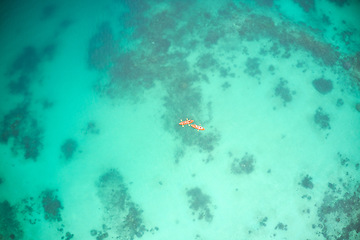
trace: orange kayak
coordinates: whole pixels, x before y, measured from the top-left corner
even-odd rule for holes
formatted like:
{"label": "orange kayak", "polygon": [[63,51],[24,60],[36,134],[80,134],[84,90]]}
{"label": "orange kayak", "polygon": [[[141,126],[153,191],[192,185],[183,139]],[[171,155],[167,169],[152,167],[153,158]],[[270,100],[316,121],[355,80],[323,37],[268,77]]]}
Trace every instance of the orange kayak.
{"label": "orange kayak", "polygon": [[193,120],[186,119],[185,121],[180,120],[182,121],[178,124],[181,125],[183,128],[184,126],[185,125],[189,125],[195,121]]}
{"label": "orange kayak", "polygon": [[195,124],[192,124],[191,127],[194,127],[192,128],[199,130],[197,131],[201,130],[205,130],[203,127]]}

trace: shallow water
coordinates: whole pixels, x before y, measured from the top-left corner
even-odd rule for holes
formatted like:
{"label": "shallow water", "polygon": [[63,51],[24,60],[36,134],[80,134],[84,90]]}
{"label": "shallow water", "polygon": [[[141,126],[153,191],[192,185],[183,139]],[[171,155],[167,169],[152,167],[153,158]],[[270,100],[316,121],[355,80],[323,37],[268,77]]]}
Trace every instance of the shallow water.
{"label": "shallow water", "polygon": [[[91,4],[80,1],[48,1],[9,2],[0,6],[1,55],[0,65],[0,239],[174,239],[214,240],[221,239],[360,239],[360,126],[360,2],[355,0],[287,1],[258,0],[254,1],[122,1],[108,0]],[[179,122],[188,118],[204,127],[203,132],[186,125],[181,127]]]}

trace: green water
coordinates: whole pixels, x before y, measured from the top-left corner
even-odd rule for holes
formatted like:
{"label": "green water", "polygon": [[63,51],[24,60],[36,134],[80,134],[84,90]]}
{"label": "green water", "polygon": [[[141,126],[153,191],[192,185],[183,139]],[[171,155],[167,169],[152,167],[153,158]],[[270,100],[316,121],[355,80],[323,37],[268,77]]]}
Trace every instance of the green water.
{"label": "green water", "polygon": [[[38,240],[43,239],[142,239],[146,240],[291,239],[331,240],[360,239],[360,104],[360,2],[355,0],[231,1],[173,1],[107,0],[103,1],[14,1],[0,4],[0,15],[0,239]],[[179,123],[187,118],[204,127],[204,132],[189,126],[180,127]]]}

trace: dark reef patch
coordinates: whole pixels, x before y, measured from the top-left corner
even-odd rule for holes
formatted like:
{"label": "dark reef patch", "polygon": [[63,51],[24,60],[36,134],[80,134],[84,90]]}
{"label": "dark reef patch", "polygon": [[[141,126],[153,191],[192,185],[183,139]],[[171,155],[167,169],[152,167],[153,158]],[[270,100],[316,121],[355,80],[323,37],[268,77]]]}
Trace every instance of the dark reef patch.
{"label": "dark reef patch", "polygon": [[349,163],[350,163],[350,159],[342,154],[338,152],[337,154],[340,161],[340,164],[343,166],[348,167]]}
{"label": "dark reef patch", "polygon": [[32,197],[23,198],[20,204],[18,204],[18,210],[21,215],[21,217],[24,222],[28,222],[29,224],[34,225],[42,220],[42,209],[41,202],[42,196],[41,194],[39,198],[40,200],[41,201],[37,201]]}
{"label": "dark reef patch", "polygon": [[331,23],[330,19],[328,15],[323,14],[322,17],[322,19],[321,19],[324,24],[327,25],[331,25]]}
{"label": "dark reef patch", "polygon": [[78,148],[78,142],[73,139],[68,139],[62,144],[61,149],[61,151],[66,160],[67,160],[71,159]]}
{"label": "dark reef patch", "polygon": [[331,129],[330,124],[330,118],[328,114],[324,112],[322,108],[320,106],[316,111],[314,117],[314,122],[322,129]]}
{"label": "dark reef patch", "polygon": [[108,233],[103,233],[99,234],[96,238],[96,240],[102,240],[108,237],[109,236]]}
{"label": "dark reef patch", "polygon": [[107,225],[103,224],[102,226],[102,230],[99,230],[93,229],[90,231],[90,235],[97,238],[95,239],[97,240],[101,240],[105,239],[109,237],[109,235],[107,231],[111,229],[112,228],[108,228]]}
{"label": "dark reef patch", "polygon": [[245,68],[244,72],[253,77],[258,77],[256,76],[261,75],[261,70],[259,68],[260,64],[259,63],[259,58],[248,58],[245,64],[246,70]]}
{"label": "dark reef patch", "polygon": [[11,65],[7,71],[8,75],[13,76],[16,72],[20,75],[28,75],[36,71],[41,61],[41,55],[36,48],[31,46],[26,46],[20,54]]}
{"label": "dark reef patch", "polygon": [[342,7],[347,4],[349,4],[349,1],[347,0],[328,0],[328,1],[336,4],[337,6]]}
{"label": "dark reef patch", "polygon": [[312,10],[315,10],[315,0],[292,0],[296,3],[306,12],[308,12]]}
{"label": "dark reef patch", "polygon": [[[169,78],[172,70],[176,71],[179,69],[171,69],[173,66],[165,66],[172,60],[160,54],[150,54],[150,52],[144,52],[141,54],[136,51],[128,51],[117,56],[112,63],[111,68],[109,71],[110,81],[106,86],[106,94],[113,98],[121,98],[128,97],[133,100],[135,100],[140,96],[148,89],[154,87],[155,80],[164,80]],[[151,46],[142,46],[145,48],[154,47],[151,43]],[[180,64],[175,67],[182,68]]]}
{"label": "dark reef patch", "polygon": [[[168,131],[176,132],[174,133],[180,138],[184,146],[198,146],[201,151],[206,151],[207,153],[211,153],[220,140],[220,135],[215,131],[208,132],[204,135],[205,131],[195,135],[194,129],[189,127],[181,128],[172,124],[173,122],[177,122],[184,117],[184,113],[196,113],[200,115],[202,111],[201,107],[202,103],[202,96],[200,92],[200,89],[192,87],[194,81],[192,76],[186,76],[186,75],[173,82],[172,86],[168,88],[168,96],[164,97],[164,106],[167,112],[166,115],[162,116],[164,123],[164,128]],[[211,118],[211,105],[208,105],[209,118]],[[185,117],[191,119],[195,118],[189,114]],[[185,102],[190,102],[193,104],[182,104]],[[202,123],[206,129],[205,123],[203,121]]]}
{"label": "dark reef patch", "polygon": [[336,105],[338,107],[340,107],[344,105],[344,103],[343,99],[339,98],[338,100],[337,98]]}
{"label": "dark reef patch", "polygon": [[341,58],[342,67],[346,70],[354,69],[355,71],[360,72],[360,52],[356,52],[355,54],[348,56],[347,56],[342,59]]}
{"label": "dark reef patch", "polygon": [[[249,41],[258,40],[262,38],[269,38],[273,41],[277,42],[288,52],[291,48],[295,50],[298,49],[310,52],[313,57],[322,61],[327,66],[331,66],[335,65],[340,55],[333,47],[332,45],[319,40],[314,35],[303,30],[295,30],[293,29],[289,30],[289,22],[283,22],[275,24],[271,17],[255,14],[250,14],[245,20],[245,21],[239,24],[238,32],[240,37]],[[285,58],[289,54],[284,54]]]}
{"label": "dark reef patch", "polygon": [[12,80],[8,85],[9,89],[11,94],[21,94],[28,95],[29,93],[29,88],[31,81],[31,79],[26,75],[21,75],[21,76],[16,79],[18,80]]}
{"label": "dark reef patch", "polygon": [[98,234],[97,230],[93,229],[90,231],[90,235],[92,236],[96,236]]}
{"label": "dark reef patch", "polygon": [[152,39],[153,46],[152,50],[154,53],[155,54],[167,54],[168,51],[171,45],[171,43],[168,39],[162,38],[158,37],[160,38]]}
{"label": "dark reef patch", "polygon": [[[112,29],[108,23],[104,23],[90,40],[89,45],[88,59],[89,67],[107,74],[109,80],[98,81],[96,88],[99,93],[114,99],[119,98],[137,102],[142,98],[146,91],[159,83],[165,90],[164,104],[165,112],[163,118],[166,131],[176,132],[179,137],[186,146],[198,145],[201,151],[212,151],[219,140],[219,134],[215,131],[204,134],[195,134],[186,130],[182,132],[174,128],[173,122],[191,115],[195,115],[203,117],[203,125],[207,124],[210,120],[203,116],[201,108],[202,100],[201,88],[194,88],[193,82],[210,81],[202,70],[215,72],[219,71],[222,77],[231,76],[230,69],[221,67],[214,55],[205,53],[199,56],[194,65],[187,60],[193,49],[197,48],[199,43],[211,47],[216,45],[222,36],[223,29],[212,28],[204,31],[204,24],[212,24],[217,18],[210,13],[192,13],[190,8],[192,1],[171,3],[169,9],[155,13],[149,12],[144,15],[140,12],[122,14],[120,21],[129,29]],[[130,40],[137,43],[129,47],[122,43]],[[195,35],[206,41],[200,42]],[[181,24],[185,18],[188,24]],[[132,9],[135,2],[130,4]],[[191,104],[184,104],[184,102],[191,102]],[[118,38],[117,32],[121,34]],[[195,136],[190,137],[190,133]]]}
{"label": "dark reef patch", "polygon": [[211,204],[210,197],[202,192],[200,188],[196,187],[189,190],[187,190],[187,196],[189,197],[190,209],[193,210],[193,214],[194,216],[196,212],[198,216],[199,221],[203,219],[208,222],[212,222],[213,216],[208,205]]}
{"label": "dark reef patch", "polygon": [[167,36],[169,32],[176,28],[176,20],[173,15],[171,11],[170,11],[165,10],[160,12],[153,15],[153,16],[146,19],[147,22],[143,25],[138,30],[143,32],[136,32],[140,35],[150,38],[157,36],[155,35],[162,36]]}
{"label": "dark reef patch", "polygon": [[358,163],[351,158],[346,157],[345,154],[338,152],[335,159],[338,164],[337,175],[336,177],[332,177],[330,182],[326,183],[328,187],[323,196],[322,201],[318,204],[317,214],[319,221],[313,228],[317,230],[318,237],[322,235],[326,240],[345,240],[360,239],[360,182],[358,176]]}
{"label": "dark reef patch", "polygon": [[314,186],[312,182],[312,178],[308,175],[307,175],[302,179],[301,183],[298,183],[303,187],[309,189],[313,189]]}
{"label": "dark reef patch", "polygon": [[[281,51],[282,53],[281,48],[278,43],[274,42],[269,50],[269,51],[272,55],[274,57],[278,57],[281,53]],[[263,53],[265,54],[263,55],[266,55],[267,51]]]}
{"label": "dark reef patch", "polygon": [[11,206],[9,202],[5,200],[6,201],[0,202],[0,239],[8,240],[13,239],[22,239],[24,234],[23,230],[22,230],[20,222],[17,219],[17,210],[15,206]]}
{"label": "dark reef patch", "polygon": [[57,6],[54,4],[49,4],[45,6],[42,10],[40,19],[43,21],[47,20],[53,17],[55,13],[57,10]]}
{"label": "dark reef patch", "polygon": [[17,94],[30,95],[30,86],[35,78],[35,74],[38,70],[41,63],[45,60],[52,60],[55,54],[56,45],[53,43],[46,45],[40,50],[32,46],[26,46],[9,66],[6,72],[6,74],[10,79],[8,86],[11,94]]}
{"label": "dark reef patch", "polygon": [[185,153],[184,149],[182,148],[177,148],[175,151],[174,155],[175,161],[175,163],[179,163],[180,159],[184,157]]}
{"label": "dark reef patch", "polygon": [[268,71],[272,73],[274,72],[275,68],[273,65],[271,65],[268,67]]}
{"label": "dark reef patch", "polygon": [[[123,178],[118,171],[114,169],[110,169],[110,170],[101,175],[97,184],[99,198],[105,209],[105,217],[104,219],[111,229],[115,230],[117,235],[116,239],[128,239],[133,240],[135,237],[140,238],[147,230],[143,222],[142,215],[143,210],[138,207],[131,199],[126,186],[123,181]],[[103,231],[103,233],[98,233],[97,238],[101,239],[107,237],[107,233]]]}
{"label": "dark reef patch", "polygon": [[231,71],[230,67],[226,68],[222,67],[219,68],[219,73],[222,78],[225,78],[229,76],[234,77],[235,77],[235,74],[234,73],[230,73],[230,69]]}
{"label": "dark reef patch", "polygon": [[52,43],[45,45],[45,47],[43,48],[41,53],[43,58],[46,58],[44,59],[51,61],[49,60],[53,60],[56,52],[56,47],[58,47],[54,44],[56,43]]}
{"label": "dark reef patch", "polygon": [[60,210],[64,209],[63,208],[63,207],[57,196],[55,194],[55,190],[45,190],[47,191],[43,191],[41,195],[42,199],[42,205],[44,210],[45,216],[44,215],[45,220],[52,222],[52,221],[56,221],[58,222],[62,221]]}
{"label": "dark reef patch", "polygon": [[214,149],[216,144],[217,145],[218,144],[220,137],[216,132],[212,132],[205,135],[199,135],[194,137],[194,139],[193,143],[199,147],[202,150],[206,151],[207,153],[211,153]]}
{"label": "dark reef patch", "polygon": [[266,227],[266,222],[268,221],[268,217],[264,217],[260,222],[259,225],[263,227]]}
{"label": "dark reef patch", "polygon": [[280,230],[287,231],[287,225],[283,223],[280,222],[276,225],[275,230],[278,230],[276,229]]}
{"label": "dark reef patch", "polygon": [[349,45],[352,41],[352,37],[354,33],[354,32],[346,30],[347,31],[342,31],[341,34],[341,38],[343,42],[347,45]]}
{"label": "dark reef patch", "polygon": [[146,230],[145,225],[143,225],[142,212],[144,211],[140,209],[133,203],[129,205],[128,213],[127,214],[124,221],[124,228],[129,230],[131,234],[131,235],[135,235],[138,238],[142,237],[144,233]]}
{"label": "dark reef patch", "polygon": [[254,0],[256,1],[258,5],[262,6],[271,7],[273,6],[274,0]]}
{"label": "dark reef patch", "polygon": [[97,31],[94,36],[90,39],[88,50],[88,65],[91,69],[95,69],[100,71],[107,70],[111,66],[112,62],[116,57],[119,51],[118,47],[118,43],[116,43],[112,30],[109,23],[105,22],[99,26]]}
{"label": "dark reef patch", "polygon": [[102,202],[106,203],[106,208],[117,210],[113,213],[124,210],[126,202],[130,201],[130,197],[129,197],[127,192],[127,188],[123,182],[123,178],[117,170],[111,169],[105,173],[101,176],[97,185],[98,189],[98,194]]}
{"label": "dark reef patch", "polygon": [[59,34],[60,32],[61,31],[66,30],[68,28],[73,24],[74,24],[74,20],[70,19],[66,19],[62,20],[59,26]]}
{"label": "dark reef patch", "polygon": [[100,131],[95,122],[93,121],[89,121],[87,125],[87,126],[84,131],[86,135],[87,134],[93,134],[97,135],[101,132]]}
{"label": "dark reef patch", "polygon": [[13,154],[17,155],[19,150],[24,152],[25,159],[31,159],[35,161],[39,155],[43,147],[42,140],[43,135],[43,131],[40,127],[38,123],[30,114],[28,108],[28,104],[21,104],[4,116],[3,120],[1,124],[0,131],[1,135],[0,142],[4,144],[8,143],[9,139],[14,138],[12,149]]}
{"label": "dark reef patch", "polygon": [[221,85],[221,86],[223,90],[225,90],[231,87],[231,84],[228,82],[226,82]]}
{"label": "dark reef patch", "polygon": [[313,81],[312,83],[314,87],[318,92],[322,94],[326,94],[332,91],[333,87],[332,81],[330,80],[328,80],[321,78]]}
{"label": "dark reef patch", "polygon": [[288,82],[286,80],[280,79],[280,81],[276,87],[275,90],[275,96],[280,96],[283,101],[284,106],[286,106],[286,103],[288,103],[292,101],[292,96],[294,93],[295,92],[291,92],[289,88],[287,86]]}
{"label": "dark reef patch", "polygon": [[207,53],[209,54],[204,54],[200,56],[196,64],[196,66],[197,66],[202,70],[208,69],[213,70],[218,66],[218,64],[216,60],[212,55],[212,54]]}
{"label": "dark reef patch", "polygon": [[54,104],[55,103],[47,99],[45,99],[41,101],[42,106],[44,110],[52,108]]}
{"label": "dark reef patch", "polygon": [[65,236],[62,237],[62,239],[67,240],[73,239],[74,238],[74,234],[70,233],[71,232],[67,232],[66,231]]}
{"label": "dark reef patch", "polygon": [[318,209],[317,213],[319,220],[322,224],[321,233],[326,239],[335,239],[339,240],[354,239],[359,239],[360,235],[360,200],[359,195],[360,191],[354,192],[352,193],[346,192],[341,196],[341,191],[333,191],[329,192],[326,192],[321,205]]}
{"label": "dark reef patch", "polygon": [[219,39],[223,37],[225,34],[224,30],[220,28],[216,28],[218,29],[211,29],[208,31],[204,40],[204,44],[206,47],[210,47],[217,44]]}
{"label": "dark reef patch", "polygon": [[269,17],[261,15],[254,14],[250,14],[241,25],[238,31],[239,35],[244,38],[250,41],[258,40],[263,37],[268,36],[276,36],[281,33],[277,31],[279,31],[276,27],[274,21]]}
{"label": "dark reef patch", "polygon": [[253,155],[246,153],[241,159],[241,160],[238,158],[234,158],[234,159],[231,166],[231,172],[235,174],[240,174],[244,173],[249,174],[253,172],[254,170],[254,168],[255,160]]}

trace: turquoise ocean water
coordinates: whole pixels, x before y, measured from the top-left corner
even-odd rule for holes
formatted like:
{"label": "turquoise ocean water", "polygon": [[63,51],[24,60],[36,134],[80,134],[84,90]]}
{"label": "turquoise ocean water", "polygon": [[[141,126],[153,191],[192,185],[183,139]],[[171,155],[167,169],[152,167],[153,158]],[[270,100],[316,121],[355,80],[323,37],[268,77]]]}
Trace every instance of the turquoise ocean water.
{"label": "turquoise ocean water", "polygon": [[[154,0],[56,1],[3,1],[0,6],[0,240],[16,239],[35,240],[139,239],[150,240],[281,240],[360,240],[360,0],[261,0],[247,1]],[[187,118],[206,129],[202,131],[178,124]]]}

